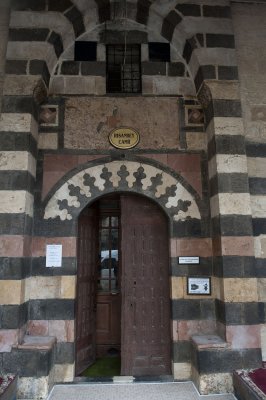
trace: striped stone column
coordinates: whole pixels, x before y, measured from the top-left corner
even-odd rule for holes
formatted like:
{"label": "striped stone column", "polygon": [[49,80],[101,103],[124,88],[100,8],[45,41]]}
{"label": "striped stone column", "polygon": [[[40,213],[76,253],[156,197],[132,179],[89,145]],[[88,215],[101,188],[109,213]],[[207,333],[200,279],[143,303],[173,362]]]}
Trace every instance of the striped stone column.
{"label": "striped stone column", "polygon": [[37,142],[37,106],[33,98],[28,96],[4,96],[2,104],[2,113],[0,123],[0,195],[1,199],[0,206],[0,232],[1,236],[0,255],[0,312],[1,318],[0,327],[2,340],[0,346],[0,354],[10,352],[13,345],[19,342],[24,333],[28,315],[27,304],[25,300],[25,289],[31,266],[30,260],[31,254],[31,239],[33,215],[33,207],[34,199],[33,192],[36,170]]}
{"label": "striped stone column", "polygon": [[2,94],[5,69],[6,54],[8,38],[9,27],[10,13],[10,0],[2,0],[0,6],[0,38],[1,36],[0,45],[0,114],[1,112]]}
{"label": "striped stone column", "polygon": [[241,107],[238,86],[238,82],[216,82],[203,85],[200,98],[204,98],[206,121],[208,136],[208,157],[210,188],[210,199],[214,260],[214,286],[216,293],[216,310],[220,334],[224,336],[232,351],[241,351],[244,364],[248,365],[260,360],[260,331],[258,309],[258,293],[256,271],[254,260],[254,248],[251,205],[248,181],[247,162],[243,123],[241,116]]}

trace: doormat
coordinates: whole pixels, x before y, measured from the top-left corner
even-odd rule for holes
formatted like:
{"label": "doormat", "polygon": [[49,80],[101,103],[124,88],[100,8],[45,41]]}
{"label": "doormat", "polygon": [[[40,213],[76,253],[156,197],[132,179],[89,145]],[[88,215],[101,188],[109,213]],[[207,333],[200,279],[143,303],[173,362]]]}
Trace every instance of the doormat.
{"label": "doormat", "polygon": [[81,375],[81,376],[86,377],[109,377],[118,376],[120,375],[121,365],[121,361],[120,357],[104,357],[96,360],[96,362],[84,371]]}
{"label": "doormat", "polygon": [[233,375],[234,385],[236,397],[240,400],[266,400],[266,368],[259,368],[254,370],[246,371],[241,370],[239,371],[235,371]]}

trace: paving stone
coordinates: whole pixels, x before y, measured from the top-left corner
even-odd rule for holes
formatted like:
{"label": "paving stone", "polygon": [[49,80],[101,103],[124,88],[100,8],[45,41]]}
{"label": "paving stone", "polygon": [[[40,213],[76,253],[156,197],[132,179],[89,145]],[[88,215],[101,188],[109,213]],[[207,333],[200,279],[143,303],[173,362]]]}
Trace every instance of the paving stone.
{"label": "paving stone", "polygon": [[[106,384],[102,385],[98,384],[56,385],[53,389],[47,400],[62,400],[67,398],[69,400],[97,400],[100,398],[108,398],[108,400],[115,400],[119,398],[126,400],[146,400],[150,399],[155,400],[201,400],[199,399],[213,400],[217,399],[218,395],[200,396],[192,382],[178,383],[136,383],[126,384],[122,383],[116,384]],[[219,395],[219,400],[235,400],[234,394],[226,394],[224,395]]]}

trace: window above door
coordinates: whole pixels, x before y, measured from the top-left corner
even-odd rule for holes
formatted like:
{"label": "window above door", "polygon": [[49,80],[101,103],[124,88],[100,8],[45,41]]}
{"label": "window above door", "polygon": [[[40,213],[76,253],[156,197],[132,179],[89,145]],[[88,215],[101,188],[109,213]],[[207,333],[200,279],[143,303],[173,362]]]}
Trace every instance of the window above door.
{"label": "window above door", "polygon": [[107,45],[106,52],[107,50],[107,93],[141,93],[141,52],[140,45],[124,45]]}

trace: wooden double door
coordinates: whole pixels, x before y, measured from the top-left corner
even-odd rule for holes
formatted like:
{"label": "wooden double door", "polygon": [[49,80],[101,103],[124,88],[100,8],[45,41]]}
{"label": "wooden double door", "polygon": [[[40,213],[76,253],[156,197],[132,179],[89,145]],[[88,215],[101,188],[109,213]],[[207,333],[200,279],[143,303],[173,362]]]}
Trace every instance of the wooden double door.
{"label": "wooden double door", "polygon": [[168,230],[167,219],[157,205],[142,196],[132,195],[120,195],[118,196],[107,196],[84,211],[81,215],[79,221],[77,295],[76,318],[76,374],[78,374],[94,361],[97,353],[119,352],[121,356],[121,375],[171,375],[170,326],[170,314]]}

